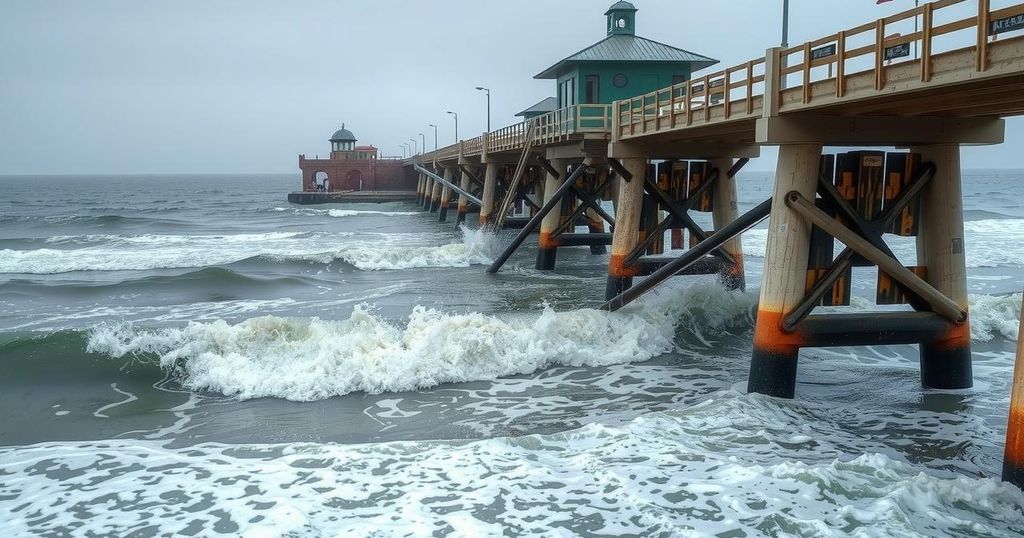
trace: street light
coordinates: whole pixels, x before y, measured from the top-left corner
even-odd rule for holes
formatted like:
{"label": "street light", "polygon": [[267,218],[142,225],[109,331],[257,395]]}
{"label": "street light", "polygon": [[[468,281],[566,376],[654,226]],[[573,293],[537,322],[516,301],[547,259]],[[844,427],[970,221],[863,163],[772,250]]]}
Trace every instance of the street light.
{"label": "street light", "polygon": [[433,128],[434,131],[435,151],[438,149],[438,128],[437,126],[433,124],[429,124],[428,126]]}
{"label": "street light", "polygon": [[421,142],[422,152],[425,153],[426,151],[425,137],[423,133],[419,133],[419,136],[421,136]]}
{"label": "street light", "polygon": [[401,146],[403,150],[403,158],[405,158],[407,157],[407,153],[408,147],[407,143],[403,143]]}
{"label": "street light", "polygon": [[413,143],[412,150],[413,148],[413,155],[416,155],[418,152],[417,142],[415,141],[416,140],[412,138],[408,140]]}
{"label": "street light", "polygon": [[456,144],[459,140],[458,129],[458,115],[456,112],[450,111],[446,111],[446,113],[453,116],[454,117],[455,125],[455,138]]}
{"label": "street light", "polygon": [[786,49],[789,46],[788,41],[789,17],[789,0],[783,0],[783,16],[782,37],[782,41],[781,46]]}
{"label": "street light", "polygon": [[491,92],[489,88],[481,87],[476,87],[476,90],[486,92],[487,104],[487,132],[490,133],[491,131],[491,106],[490,102],[491,96]]}

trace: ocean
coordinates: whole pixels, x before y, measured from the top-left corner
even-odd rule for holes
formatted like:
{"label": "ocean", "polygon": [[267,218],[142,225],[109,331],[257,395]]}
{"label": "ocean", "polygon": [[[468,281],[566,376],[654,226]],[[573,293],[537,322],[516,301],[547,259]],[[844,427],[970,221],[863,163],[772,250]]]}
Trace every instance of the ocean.
{"label": "ocean", "polygon": [[[439,221],[412,204],[294,206],[283,200],[300,182],[294,175],[0,177],[0,536],[719,536],[1018,536],[1024,534],[1024,493],[998,481],[1024,275],[1024,171],[965,171],[964,190],[975,386],[962,391],[922,389],[915,345],[802,350],[796,399],[784,400],[744,393],[765,237],[764,225],[744,236],[748,291],[725,291],[713,277],[680,277],[615,314],[593,310],[603,299],[608,258],[584,247],[560,249],[555,272],[536,272],[532,240],[497,275],[483,269],[511,239],[512,231],[493,235]],[[742,211],[770,196],[771,173],[744,172],[738,177]],[[855,273],[853,310],[872,308],[874,269]],[[888,237],[901,262],[913,263],[914,247],[908,239]]]}

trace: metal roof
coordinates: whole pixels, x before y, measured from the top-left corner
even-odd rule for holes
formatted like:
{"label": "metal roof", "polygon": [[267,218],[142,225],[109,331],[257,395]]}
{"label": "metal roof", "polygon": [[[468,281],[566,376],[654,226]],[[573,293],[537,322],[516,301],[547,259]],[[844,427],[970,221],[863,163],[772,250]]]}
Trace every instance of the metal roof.
{"label": "metal roof", "polygon": [[524,116],[528,114],[541,113],[545,113],[553,111],[557,109],[557,99],[554,97],[548,97],[532,106],[516,114],[516,116]]}
{"label": "metal roof", "polygon": [[670,62],[691,63],[691,71],[697,71],[718,63],[718,60],[714,59],[638,36],[618,34],[609,36],[603,40],[564,59],[535,76],[536,79],[555,79],[566,64],[585,62]]}
{"label": "metal roof", "polygon": [[354,142],[357,140],[353,134],[345,128],[344,123],[341,128],[333,134],[329,141],[332,142]]}
{"label": "metal roof", "polygon": [[634,11],[638,11],[632,3],[622,0],[624,1],[619,1],[612,5],[608,9],[605,13],[606,16],[614,11],[621,11],[625,10]]}

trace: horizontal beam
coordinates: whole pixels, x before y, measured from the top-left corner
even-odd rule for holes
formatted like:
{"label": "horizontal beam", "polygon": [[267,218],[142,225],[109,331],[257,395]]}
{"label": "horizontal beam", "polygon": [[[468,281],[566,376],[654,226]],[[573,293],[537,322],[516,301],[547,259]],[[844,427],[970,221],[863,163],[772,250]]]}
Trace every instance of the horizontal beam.
{"label": "horizontal beam", "polygon": [[811,315],[798,324],[796,330],[803,339],[803,345],[810,347],[828,347],[882,345],[912,344],[935,341],[942,338],[954,324],[940,316],[929,312],[872,312],[868,313],[830,314]]}
{"label": "horizontal beam", "polygon": [[707,142],[693,142],[682,140],[656,140],[660,137],[655,132],[646,138],[655,140],[636,140],[613,142],[609,142],[608,153],[609,158],[686,159],[743,158],[754,158],[760,156],[760,147],[754,144]]}
{"label": "horizontal beam", "polygon": [[761,118],[756,121],[756,143],[769,145],[796,144],[899,146],[938,144],[960,144],[983,145],[998,144],[1004,142],[1005,122],[1001,118],[961,118],[926,116],[834,116],[803,114],[798,116],[786,116]]}

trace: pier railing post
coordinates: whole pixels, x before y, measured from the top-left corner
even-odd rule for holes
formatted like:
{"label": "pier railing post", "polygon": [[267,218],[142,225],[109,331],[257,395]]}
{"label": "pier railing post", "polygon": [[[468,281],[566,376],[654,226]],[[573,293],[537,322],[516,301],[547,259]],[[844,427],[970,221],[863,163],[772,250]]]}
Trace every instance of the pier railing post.
{"label": "pier railing post", "polygon": [[1024,337],[1024,316],[1020,321],[1016,352],[1016,358],[1011,391],[1002,473],[1002,479],[1024,489]]}
{"label": "pier railing post", "polygon": [[[926,267],[926,281],[967,311],[969,301],[967,292],[960,159],[960,148],[958,144],[941,144],[915,147],[912,151],[920,153],[923,162],[932,162],[936,167],[934,176],[921,195],[920,236],[918,240],[918,264]],[[921,382],[926,387],[944,389],[970,388],[973,384],[969,317],[965,322],[955,325],[941,340],[920,344]]]}
{"label": "pier railing post", "polygon": [[807,264],[812,226],[797,213],[786,205],[785,198],[790,191],[796,191],[809,199],[814,199],[820,167],[822,144],[794,144],[780,146],[759,303],[755,327],[752,356],[748,381],[748,391],[792,399],[795,392],[798,356],[801,345],[798,334],[783,331],[782,322],[787,312],[799,303],[805,294]]}
{"label": "pier railing post", "polygon": [[[737,219],[739,215],[736,182],[735,176],[730,176],[728,172],[732,170],[735,161],[730,158],[712,159],[712,166],[718,169],[719,173],[713,188],[712,218],[715,230],[720,230],[730,223]],[[745,283],[743,257],[741,239],[737,236],[724,243],[721,248],[733,258],[734,262],[724,267],[721,277],[724,285],[729,289],[745,289]]]}
{"label": "pier railing post", "polygon": [[[450,203],[451,188],[447,185],[442,185],[439,204],[439,215],[438,220],[445,223]],[[445,167],[444,179],[450,183],[454,177],[454,168],[449,166],[450,167]]]}
{"label": "pier railing post", "polygon": [[[561,213],[562,203],[556,204],[542,220],[538,242],[538,251],[536,265],[537,270],[554,270],[557,249],[559,243],[558,238],[553,232],[558,228],[561,221]],[[550,164],[559,175],[552,175],[549,171],[546,175],[544,190],[543,206],[549,202],[552,196],[555,196],[561,185],[566,179],[568,165],[568,161],[561,159],[553,159]]]}
{"label": "pier railing post", "polygon": [[629,181],[621,177],[616,179],[618,185],[617,202],[615,208],[615,225],[613,235],[605,296],[608,301],[632,286],[632,278],[637,274],[636,265],[626,265],[625,259],[636,246],[639,240],[639,229],[642,210],[644,189],[644,179],[647,172],[647,160],[642,158],[622,158],[620,163],[632,177]]}
{"label": "pier railing post", "polygon": [[482,204],[479,217],[481,226],[486,226],[492,224],[495,220],[494,209],[495,211],[495,198],[498,179],[499,167],[499,163],[489,162],[486,164],[483,190],[482,195]]}

